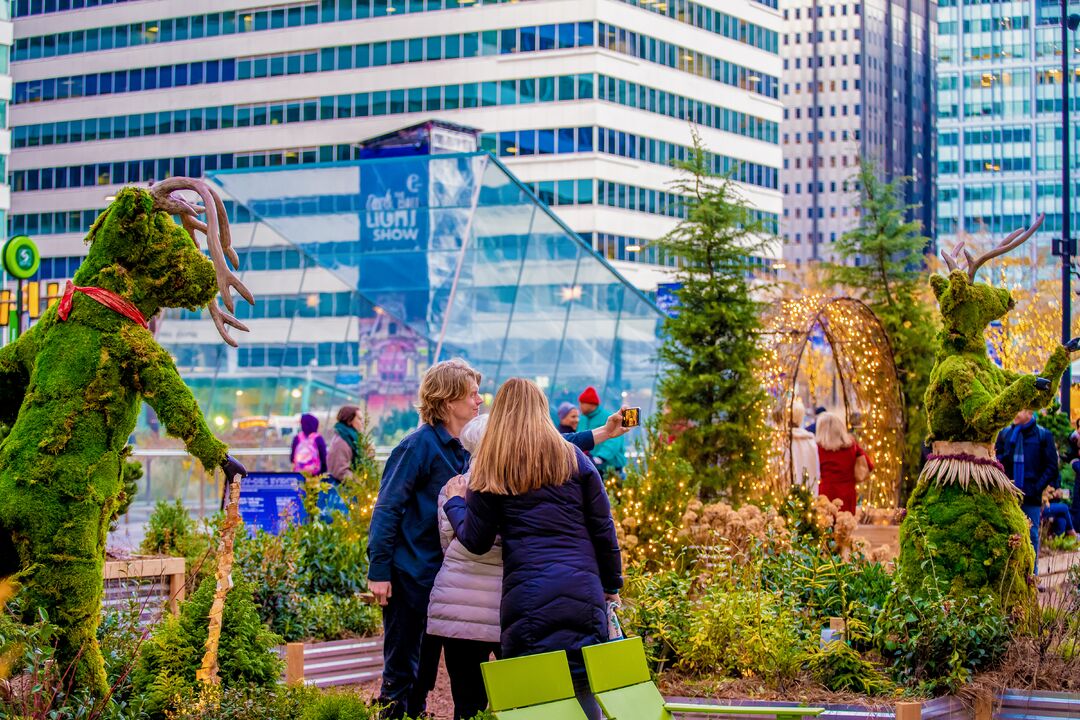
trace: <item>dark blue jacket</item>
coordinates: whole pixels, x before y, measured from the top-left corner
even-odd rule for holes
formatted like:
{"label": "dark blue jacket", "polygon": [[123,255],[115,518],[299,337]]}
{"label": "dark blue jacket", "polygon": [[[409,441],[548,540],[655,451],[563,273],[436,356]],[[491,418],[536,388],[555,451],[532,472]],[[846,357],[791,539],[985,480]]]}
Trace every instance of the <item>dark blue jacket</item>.
{"label": "dark blue jacket", "polygon": [[479,554],[490,550],[497,534],[502,538],[504,569],[501,610],[502,650],[506,657],[577,648],[608,641],[604,592],[617,592],[622,585],[621,560],[609,503],[603,483],[590,459],[577,449],[577,473],[560,486],[548,486],[525,494],[509,496],[468,491],[466,499],[452,497],[443,505],[457,537],[469,551]]}
{"label": "dark blue jacket", "polygon": [[[1029,423],[1021,427],[1020,432],[1024,445],[1024,468],[1023,489],[1024,497],[1021,504],[1028,505],[1042,505],[1042,492],[1059,478],[1058,456],[1054,439],[1050,431],[1040,426],[1033,418]],[[995,450],[998,461],[1004,466],[1006,474],[1015,481],[1013,472],[1014,434],[1016,426],[1012,425],[998,433]]]}
{"label": "dark blue jacket", "polygon": [[[439,493],[449,479],[464,472],[470,456],[441,423],[434,426],[425,423],[404,438],[392,452],[386,463],[370,525],[367,551],[369,562],[368,579],[375,581],[392,581],[394,594],[408,599],[410,605],[419,610],[426,608],[430,591],[442,562],[443,554],[438,532],[437,505]],[[569,441],[589,451],[594,445],[592,433],[584,432],[564,436]]]}

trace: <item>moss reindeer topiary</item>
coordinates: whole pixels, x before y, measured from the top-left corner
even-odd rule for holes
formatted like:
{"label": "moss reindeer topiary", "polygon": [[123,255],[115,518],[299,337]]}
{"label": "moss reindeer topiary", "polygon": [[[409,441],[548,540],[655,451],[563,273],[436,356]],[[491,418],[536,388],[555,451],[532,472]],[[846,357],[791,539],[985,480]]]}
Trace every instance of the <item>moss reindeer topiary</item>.
{"label": "moss reindeer topiary", "polygon": [[899,578],[909,592],[917,594],[929,578],[953,596],[989,594],[997,600],[1001,609],[1017,618],[1034,608],[1034,554],[1029,540],[1027,520],[1018,503],[1018,491],[994,456],[994,444],[998,431],[1007,426],[1021,409],[1040,409],[1053,401],[1061,375],[1080,344],[1076,339],[1052,351],[1041,376],[1014,373],[998,367],[988,358],[984,328],[1004,315],[1015,305],[1008,290],[974,282],[977,269],[985,262],[1024,243],[1042,223],[1042,215],[1030,228],[1012,233],[999,246],[977,258],[965,251],[967,269],[960,269],[960,243],[951,254],[943,252],[949,276],[933,275],[929,281],[939,304],[943,325],[937,357],[925,398],[932,452],[907,506],[907,513],[900,530]]}
{"label": "moss reindeer topiary", "polygon": [[[222,465],[229,477],[244,471],[209,430],[194,396],[182,380],[169,353],[156,342],[147,322],[164,307],[207,308],[226,343],[236,345],[224,326],[248,329],[219,307],[214,296],[220,291],[226,310],[233,312],[232,288],[251,303],[252,296],[225,264],[226,257],[236,266],[222,200],[203,181],[175,177],[146,189],[126,187],[96,220],[86,237],[90,250],[60,302],[50,307],[39,322],[16,341],[0,349],[0,421],[12,427],[0,446],[0,577],[16,575],[28,613],[42,607],[60,628],[56,659],[62,669],[74,662],[73,683],[102,695],[107,691],[103,660],[95,636],[102,600],[106,535],[116,512],[128,501],[136,471],[124,462],[131,450],[127,443],[143,399],[154,409],[170,435],[180,438],[208,471]],[[172,193],[187,190],[197,191],[205,206],[194,205]],[[205,233],[212,260],[201,253],[195,231]],[[180,215],[183,229],[169,216]],[[196,217],[205,212],[206,224]]]}

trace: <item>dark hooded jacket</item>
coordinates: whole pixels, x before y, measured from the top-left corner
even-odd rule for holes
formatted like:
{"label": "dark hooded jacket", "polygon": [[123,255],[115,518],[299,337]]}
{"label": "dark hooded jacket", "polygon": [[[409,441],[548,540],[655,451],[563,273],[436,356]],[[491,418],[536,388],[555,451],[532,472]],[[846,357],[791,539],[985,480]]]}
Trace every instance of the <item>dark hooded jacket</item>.
{"label": "dark hooded jacket", "polygon": [[501,645],[505,657],[572,649],[604,642],[608,639],[604,592],[616,593],[622,585],[620,553],[606,490],[592,462],[576,448],[577,472],[560,486],[548,486],[516,496],[469,491],[466,498],[452,497],[443,506],[459,540],[469,551],[480,555],[490,549],[497,534],[502,536],[504,571],[501,607]]}

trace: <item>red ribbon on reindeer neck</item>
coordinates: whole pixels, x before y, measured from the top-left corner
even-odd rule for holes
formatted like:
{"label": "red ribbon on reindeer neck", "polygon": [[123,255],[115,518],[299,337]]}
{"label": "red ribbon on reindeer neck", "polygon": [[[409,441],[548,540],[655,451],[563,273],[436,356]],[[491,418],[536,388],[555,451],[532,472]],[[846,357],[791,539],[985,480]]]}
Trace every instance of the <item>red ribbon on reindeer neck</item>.
{"label": "red ribbon on reindeer neck", "polygon": [[142,313],[134,304],[111,291],[101,288],[90,286],[76,286],[69,280],[66,284],[64,293],[60,301],[58,309],[58,315],[61,321],[66,321],[72,309],[74,292],[79,292],[91,298],[108,308],[128,318],[145,328],[149,329],[148,323]]}

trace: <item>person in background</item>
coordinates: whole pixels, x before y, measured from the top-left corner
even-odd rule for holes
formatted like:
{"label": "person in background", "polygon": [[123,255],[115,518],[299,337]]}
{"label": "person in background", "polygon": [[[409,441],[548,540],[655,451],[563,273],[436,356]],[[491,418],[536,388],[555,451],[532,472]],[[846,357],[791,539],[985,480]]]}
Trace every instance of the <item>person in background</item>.
{"label": "person in background", "polygon": [[1068,446],[1065,461],[1069,463],[1074,473],[1074,478],[1070,506],[1071,521],[1074,528],[1080,528],[1080,480],[1080,417],[1074,421],[1074,431],[1068,436]]}
{"label": "person in background", "polygon": [[816,433],[816,428],[818,420],[823,413],[827,412],[827,408],[823,406],[817,406],[814,411],[815,415],[814,421],[809,424],[806,428],[810,433]]}
{"label": "person in background", "polygon": [[394,448],[386,464],[369,529],[369,588],[383,611],[384,641],[384,666],[378,704],[384,707],[385,718],[421,718],[426,711],[426,696],[434,685],[442,647],[439,637],[426,633],[430,592],[443,560],[437,515],[439,493],[448,480],[466,471],[469,455],[458,439],[464,426],[476,416],[483,401],[479,393],[480,374],[459,358],[434,364],[426,371],[420,384],[418,408],[421,425]]}
{"label": "person in background", "polygon": [[814,434],[808,430],[802,427],[805,417],[805,405],[797,398],[793,401],[791,419],[791,456],[793,476],[792,484],[804,487],[812,496],[817,496],[820,477],[818,450]]}
{"label": "person in background", "polygon": [[365,449],[360,446],[359,435],[363,430],[363,417],[358,406],[346,405],[339,409],[333,435],[327,457],[327,470],[335,483],[350,481],[354,472],[359,466]]}
{"label": "person in background", "polygon": [[487,553],[501,533],[504,568],[501,597],[501,650],[505,658],[559,650],[567,651],[577,697],[590,720],[600,719],[600,709],[589,689],[579,648],[608,641],[606,601],[617,601],[622,582],[621,556],[606,490],[595,467],[580,450],[566,441],[551,423],[546,397],[536,384],[521,378],[510,378],[499,390],[493,403],[489,427],[479,449],[470,479],[455,478],[447,489],[445,511],[458,539],[469,552]]}
{"label": "person in background", "polygon": [[327,448],[325,439],[318,432],[319,421],[313,414],[305,413],[300,416],[300,432],[292,439],[290,458],[294,471],[312,476],[321,475],[327,472]]}
{"label": "person in background", "polygon": [[[621,437],[615,437],[597,445],[590,454],[594,464],[602,476],[610,474],[621,475],[626,463],[624,441]],[[579,430],[588,431],[605,426],[609,416],[600,408],[600,400],[597,390],[592,386],[588,386],[578,397],[581,414],[579,425]]]}
{"label": "person in background", "polygon": [[1042,517],[1048,526],[1050,536],[1076,537],[1077,533],[1071,517],[1070,506],[1064,502],[1064,495],[1062,490],[1056,487],[1052,487],[1044,491],[1044,500]]}
{"label": "person in background", "polygon": [[857,490],[856,465],[859,457],[864,457],[869,471],[873,470],[872,461],[847,430],[844,420],[838,414],[825,412],[817,416],[815,439],[818,447],[818,457],[820,472],[819,494],[831,500],[841,499],[841,510],[856,514]]}
{"label": "person in background", "polygon": [[[1043,494],[1046,488],[1054,484],[1059,476],[1057,451],[1052,433],[1038,424],[1033,412],[1026,408],[1015,415],[1011,426],[999,432],[995,446],[996,459],[1004,466],[1006,474],[1013,480],[1017,488],[1022,492],[1021,507],[1031,524],[1030,537],[1037,559],[1039,550],[1039,539],[1042,514]],[[1034,572],[1038,570],[1036,561]]]}
{"label": "person in background", "polygon": [[565,434],[576,432],[580,421],[580,414],[577,408],[569,402],[564,402],[559,405],[557,413],[559,421],[558,429],[560,433]]}

